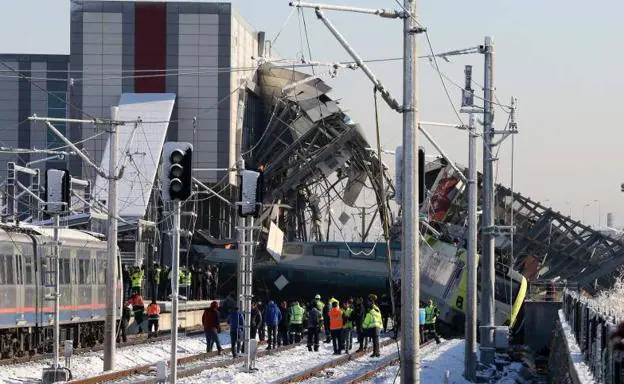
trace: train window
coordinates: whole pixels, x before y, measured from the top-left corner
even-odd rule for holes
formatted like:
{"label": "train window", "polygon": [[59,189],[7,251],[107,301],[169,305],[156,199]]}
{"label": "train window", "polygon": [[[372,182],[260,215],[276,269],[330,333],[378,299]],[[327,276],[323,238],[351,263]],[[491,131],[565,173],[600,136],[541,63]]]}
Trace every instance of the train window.
{"label": "train window", "polygon": [[[511,305],[515,299],[518,293],[519,289],[519,285],[516,281],[512,281],[508,279],[499,278],[497,277],[495,281],[495,300],[501,302]],[[511,298],[512,292],[513,294],[513,298]],[[513,293],[511,290],[513,288]]]}
{"label": "train window", "polygon": [[303,252],[303,245],[301,244],[296,244],[298,243],[292,244],[284,244],[283,249],[283,254],[297,255],[301,255]]}
{"label": "train window", "polygon": [[16,284],[21,285],[24,283],[23,280],[23,256],[18,254],[19,255],[15,255],[16,265]]}
{"label": "train window", "polygon": [[4,255],[0,255],[0,284],[6,284],[6,273],[5,268]]}
{"label": "train window", "polygon": [[30,256],[25,256],[24,261],[24,265],[25,285],[29,285],[33,284],[34,279],[33,278],[33,258]]}
{"label": "train window", "polygon": [[11,285],[15,284],[13,270],[13,255],[6,255],[4,256],[5,260],[5,270],[6,274],[5,279],[6,284]]}
{"label": "train window", "polygon": [[71,275],[70,260],[68,259],[61,259],[60,262],[60,284],[71,284]]}
{"label": "train window", "polygon": [[334,246],[322,246],[316,245],[318,246],[313,246],[313,254],[316,256],[335,257],[339,257],[339,248]]}
{"label": "train window", "polygon": [[90,260],[87,260],[82,259],[78,260],[79,265],[78,266],[78,283],[81,284],[90,284],[92,283],[91,279],[90,270]]}
{"label": "train window", "polygon": [[98,278],[98,283],[101,284],[105,284],[106,282],[106,260],[102,260],[101,258],[98,262],[99,263]]}

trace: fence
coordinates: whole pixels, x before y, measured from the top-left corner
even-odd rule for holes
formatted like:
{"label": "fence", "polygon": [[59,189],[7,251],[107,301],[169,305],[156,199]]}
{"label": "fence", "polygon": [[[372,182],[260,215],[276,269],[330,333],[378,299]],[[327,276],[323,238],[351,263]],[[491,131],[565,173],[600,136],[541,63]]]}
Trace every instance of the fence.
{"label": "fence", "polygon": [[527,293],[525,300],[532,301],[556,301],[560,302],[563,300],[564,292],[567,289],[577,290],[579,285],[575,283],[554,281],[550,280],[533,280],[528,282]]}
{"label": "fence", "polygon": [[624,353],[614,350],[610,340],[610,336],[616,325],[623,321],[607,313],[608,308],[599,308],[598,304],[592,300],[582,296],[575,292],[566,289],[563,293],[563,309],[564,315],[583,354],[586,363],[589,367],[597,383],[614,384],[624,384]]}

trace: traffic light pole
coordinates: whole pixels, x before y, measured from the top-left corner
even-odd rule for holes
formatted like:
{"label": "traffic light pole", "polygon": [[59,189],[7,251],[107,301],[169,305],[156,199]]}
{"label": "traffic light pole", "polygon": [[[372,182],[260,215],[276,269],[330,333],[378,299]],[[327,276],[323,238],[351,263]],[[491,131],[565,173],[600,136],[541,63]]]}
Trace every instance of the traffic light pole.
{"label": "traffic light pole", "polygon": [[172,240],[172,277],[171,281],[172,293],[172,306],[171,345],[170,376],[170,383],[176,383],[177,373],[177,352],[178,330],[178,312],[179,290],[179,268],[180,234],[180,217],[181,203],[178,199],[171,202],[173,206],[173,219]]}

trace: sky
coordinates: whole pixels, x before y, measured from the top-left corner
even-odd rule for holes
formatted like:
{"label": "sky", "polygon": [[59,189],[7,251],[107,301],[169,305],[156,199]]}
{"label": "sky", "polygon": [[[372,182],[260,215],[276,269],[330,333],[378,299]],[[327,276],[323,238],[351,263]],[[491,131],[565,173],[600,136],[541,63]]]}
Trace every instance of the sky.
{"label": "sky", "polygon": [[[607,0],[588,6],[589,2],[556,0],[542,1],[483,0],[471,2],[462,0],[422,1],[418,2],[418,18],[428,30],[435,53],[481,45],[485,36],[493,36],[495,44],[495,79],[496,93],[501,103],[507,104],[512,96],[518,99],[517,119],[519,134],[514,138],[513,189],[521,193],[594,226],[605,223],[606,212],[614,212],[617,223],[624,224],[624,196],[619,187],[624,180],[624,162],[619,160],[624,139],[624,132],[620,131],[620,112],[624,80],[619,71],[623,55],[620,49],[624,34],[620,19],[624,11],[624,2]],[[274,53],[283,58],[300,58],[302,54],[315,60],[330,62],[351,59],[310,9],[303,11],[308,31],[309,51],[299,12],[290,9],[287,0],[232,0],[233,6],[249,23],[272,40],[281,32],[274,45]],[[0,17],[0,53],[69,53],[69,0],[4,0]],[[369,15],[326,11],[327,16],[364,59],[402,57],[402,22]],[[322,78],[334,89],[332,94],[363,128],[371,144],[375,143],[372,85],[361,71],[340,70],[336,78]],[[450,123],[459,123],[437,73],[428,59],[420,59],[418,78],[420,120]],[[452,159],[467,165],[467,138],[465,133],[451,128],[429,127],[429,131]],[[453,57],[449,63],[439,59],[440,71],[459,84],[463,83],[464,64],[473,65],[473,80],[481,84],[483,77],[482,54]],[[382,147],[392,150],[401,143],[401,116],[382,105],[380,115]],[[398,100],[402,100],[402,62],[370,64],[378,77]],[[508,139],[500,146],[497,181],[509,187],[512,179],[512,140]],[[395,0],[318,0],[326,3],[375,8],[399,8]],[[461,94],[456,86],[446,83],[454,107],[459,108]],[[503,129],[507,120],[506,113],[497,108],[495,121],[496,129]],[[422,34],[418,39],[419,54],[427,55],[430,51]],[[421,135],[420,140],[430,155],[436,152]],[[480,87],[474,86],[478,95],[482,95]]]}

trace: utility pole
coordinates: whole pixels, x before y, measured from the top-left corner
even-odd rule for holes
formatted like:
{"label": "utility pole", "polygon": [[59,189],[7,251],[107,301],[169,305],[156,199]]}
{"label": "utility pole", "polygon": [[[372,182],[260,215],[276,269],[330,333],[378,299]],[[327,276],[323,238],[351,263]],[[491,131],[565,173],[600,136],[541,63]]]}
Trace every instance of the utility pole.
{"label": "utility pole", "polygon": [[482,363],[487,366],[494,362],[494,311],[495,307],[494,298],[495,270],[495,223],[493,163],[497,160],[493,155],[495,146],[493,139],[495,134],[493,125],[494,113],[492,100],[494,96],[494,76],[493,72],[494,60],[494,47],[492,38],[487,36],[481,50],[484,55],[484,118],[483,149],[483,193],[482,240],[483,260],[481,264],[482,268],[481,317],[481,339],[480,350]]}
{"label": "utility pole", "polygon": [[419,319],[417,313],[420,299],[419,250],[419,209],[418,198],[419,194],[418,175],[419,166],[418,161],[418,109],[417,86],[417,47],[416,34],[425,31],[416,24],[416,0],[404,0],[404,7],[408,14],[404,19],[404,53],[403,118],[404,181],[403,202],[404,215],[402,232],[403,240],[401,264],[403,273],[401,285],[401,360],[401,383],[420,383],[420,354]]}
{"label": "utility pole", "polygon": [[[314,8],[317,16],[326,26],[375,86],[384,100],[390,107],[403,115],[403,137],[404,181],[403,200],[402,257],[401,300],[403,304],[401,310],[401,383],[420,383],[419,366],[420,355],[419,320],[416,311],[419,307],[420,294],[419,289],[420,280],[419,271],[419,209],[418,198],[419,194],[418,179],[419,162],[418,157],[418,115],[417,92],[417,48],[416,35],[426,31],[416,20],[416,0],[404,0],[401,11],[381,9],[368,9],[344,6],[306,3],[302,1],[291,2],[290,6]],[[328,9],[377,15],[386,18],[402,18],[404,23],[404,53],[403,68],[404,72],[403,93],[403,106],[399,104],[372,71],[338,31],[323,14],[322,9]]]}
{"label": "utility pole", "polygon": [[476,377],[476,367],[477,363],[476,350],[477,331],[476,327],[477,319],[477,298],[476,294],[477,280],[477,169],[477,158],[476,143],[477,135],[475,127],[474,114],[484,112],[474,107],[474,92],[471,85],[472,71],[472,66],[468,65],[465,68],[465,85],[462,97],[462,108],[461,112],[469,114],[468,134],[469,142],[469,160],[467,184],[468,190],[468,234],[467,267],[468,273],[465,330],[465,356],[464,375],[467,380],[474,381]]}
{"label": "utility pole", "polygon": [[108,251],[108,258],[106,278],[106,308],[104,346],[104,371],[109,371],[114,369],[115,363],[116,339],[116,313],[118,305],[117,298],[117,270],[118,256],[117,248],[118,228],[117,215],[118,217],[117,192],[117,157],[119,141],[117,129],[117,123],[119,119],[119,106],[112,106],[111,111],[109,150],[108,191],[108,235],[107,239]]}

